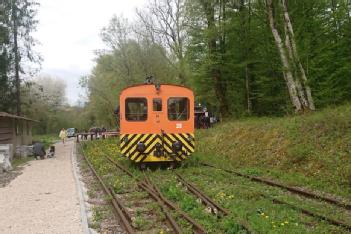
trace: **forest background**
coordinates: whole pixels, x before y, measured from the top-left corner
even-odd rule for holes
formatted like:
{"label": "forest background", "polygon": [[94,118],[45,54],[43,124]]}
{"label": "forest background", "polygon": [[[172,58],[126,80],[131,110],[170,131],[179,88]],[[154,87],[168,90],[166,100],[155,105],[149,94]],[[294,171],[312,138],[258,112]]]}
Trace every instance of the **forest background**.
{"label": "forest background", "polygon": [[153,75],[158,82],[179,84],[191,87],[196,94],[196,102],[204,105],[223,119],[253,116],[281,116],[303,114],[330,106],[339,105],[351,101],[351,0],[189,0],[151,0],[147,6],[136,11],[136,20],[131,22],[121,16],[113,16],[110,22],[101,32],[101,37],[108,49],[96,52],[96,63],[91,73],[81,78],[80,85],[85,88],[87,99],[81,106],[69,106],[65,98],[65,84],[59,79],[47,76],[37,77],[37,66],[42,59],[32,49],[36,42],[32,35],[37,23],[35,19],[37,4],[35,0],[3,0],[0,4],[0,110],[27,116],[41,121],[36,128],[36,133],[52,133],[63,127],[76,127],[80,129],[88,129],[92,126],[104,126],[108,128],[116,128],[116,117],[113,113],[118,101],[119,91],[125,87],[138,83],[143,83],[146,76]]}

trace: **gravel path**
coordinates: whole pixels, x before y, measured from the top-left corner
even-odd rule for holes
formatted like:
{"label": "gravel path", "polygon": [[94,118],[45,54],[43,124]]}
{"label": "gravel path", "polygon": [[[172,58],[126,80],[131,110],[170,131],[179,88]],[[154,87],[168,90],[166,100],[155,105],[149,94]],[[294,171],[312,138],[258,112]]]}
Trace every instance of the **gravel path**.
{"label": "gravel path", "polygon": [[83,231],[81,222],[80,209],[77,190],[72,170],[71,155],[74,143],[71,139],[64,145],[61,143],[56,144],[56,157],[51,159],[32,161],[24,169],[22,174],[5,187],[0,189],[0,233],[82,233]]}

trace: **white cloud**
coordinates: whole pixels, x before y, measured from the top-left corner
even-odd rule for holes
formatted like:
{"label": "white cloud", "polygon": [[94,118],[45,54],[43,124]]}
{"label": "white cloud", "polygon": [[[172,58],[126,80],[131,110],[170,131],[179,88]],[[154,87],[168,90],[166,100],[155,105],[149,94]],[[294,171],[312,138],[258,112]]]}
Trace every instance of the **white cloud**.
{"label": "white cloud", "polygon": [[44,59],[42,66],[42,73],[59,77],[65,80],[67,84],[67,98],[71,104],[75,104],[78,100],[79,94],[82,94],[78,84],[80,77],[89,73],[93,66],[94,50],[105,48],[99,35],[102,28],[108,25],[109,21],[114,14],[123,16],[131,19],[135,17],[135,7],[141,8],[146,2],[146,0],[62,0],[39,0],[40,5],[37,18],[39,20],[38,29],[34,36],[38,40],[40,41],[41,45],[36,46],[35,50],[39,52]]}

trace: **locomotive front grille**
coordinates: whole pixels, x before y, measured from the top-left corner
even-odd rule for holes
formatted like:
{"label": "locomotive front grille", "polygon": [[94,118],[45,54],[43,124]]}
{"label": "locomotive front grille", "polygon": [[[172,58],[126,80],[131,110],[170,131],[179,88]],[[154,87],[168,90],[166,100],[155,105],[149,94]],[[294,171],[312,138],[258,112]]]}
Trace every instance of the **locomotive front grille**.
{"label": "locomotive front grille", "polygon": [[[194,152],[194,134],[190,133],[171,133],[167,134],[122,134],[120,137],[120,149],[122,154],[127,157],[133,161],[137,162],[158,161],[171,161],[175,160],[180,161],[184,160]],[[179,142],[182,148],[178,151],[175,151],[173,145],[175,142]],[[142,153],[140,149],[140,143],[143,143],[144,147],[144,151]]]}

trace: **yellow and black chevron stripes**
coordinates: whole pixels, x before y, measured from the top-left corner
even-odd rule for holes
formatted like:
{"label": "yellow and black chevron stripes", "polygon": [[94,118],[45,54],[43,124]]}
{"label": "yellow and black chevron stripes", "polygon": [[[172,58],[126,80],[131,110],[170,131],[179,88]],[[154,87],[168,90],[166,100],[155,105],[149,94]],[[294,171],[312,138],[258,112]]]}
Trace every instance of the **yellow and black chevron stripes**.
{"label": "yellow and black chevron stripes", "polygon": [[[121,134],[120,139],[120,145],[121,153],[133,161],[138,162],[146,162],[169,161],[175,161],[173,160],[181,161],[185,159],[189,156],[194,152],[194,134],[190,133],[170,133],[168,134]],[[172,144],[177,141],[181,142],[182,146],[182,150],[178,152],[174,152],[172,148]],[[156,146],[157,142],[161,145],[165,156],[155,156]],[[137,150],[137,143],[142,142],[146,148],[144,152],[142,153]]]}

